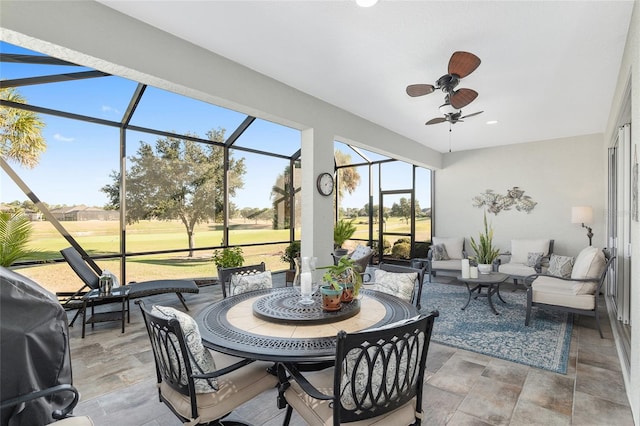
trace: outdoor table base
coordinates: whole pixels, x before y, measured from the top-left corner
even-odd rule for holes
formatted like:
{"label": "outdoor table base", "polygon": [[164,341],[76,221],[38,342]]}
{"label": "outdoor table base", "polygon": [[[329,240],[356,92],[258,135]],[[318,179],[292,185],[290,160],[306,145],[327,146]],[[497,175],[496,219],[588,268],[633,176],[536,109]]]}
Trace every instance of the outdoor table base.
{"label": "outdoor table base", "polygon": [[[491,272],[493,273],[479,275],[478,278],[462,278],[462,276],[457,277],[458,280],[464,282],[469,293],[467,303],[460,309],[465,310],[468,306],[474,293],[476,293],[474,299],[481,297],[486,297],[492,311],[495,315],[499,315],[493,304],[492,297],[495,293],[503,303],[506,303],[500,294],[499,289],[500,284],[508,278],[508,275],[501,273]],[[487,288],[487,292],[482,294],[482,288]]]}

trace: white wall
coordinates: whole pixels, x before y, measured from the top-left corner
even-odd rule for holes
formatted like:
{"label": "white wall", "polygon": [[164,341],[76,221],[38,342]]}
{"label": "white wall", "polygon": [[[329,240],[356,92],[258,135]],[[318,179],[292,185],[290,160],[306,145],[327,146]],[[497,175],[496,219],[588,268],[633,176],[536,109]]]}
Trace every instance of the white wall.
{"label": "white wall", "polygon": [[554,253],[575,256],[580,250],[588,245],[587,230],[571,222],[571,206],[592,205],[594,211],[593,246],[603,247],[604,241],[604,178],[606,165],[602,158],[604,143],[602,134],[576,137],[444,154],[443,169],[435,172],[435,193],[434,236],[472,236],[476,239],[483,226],[483,209],[472,206],[472,198],[490,189],[501,195],[516,185],[538,203],[530,213],[512,210],[486,215],[494,228],[494,242],[504,250],[509,250],[511,239],[548,238],[555,240]]}

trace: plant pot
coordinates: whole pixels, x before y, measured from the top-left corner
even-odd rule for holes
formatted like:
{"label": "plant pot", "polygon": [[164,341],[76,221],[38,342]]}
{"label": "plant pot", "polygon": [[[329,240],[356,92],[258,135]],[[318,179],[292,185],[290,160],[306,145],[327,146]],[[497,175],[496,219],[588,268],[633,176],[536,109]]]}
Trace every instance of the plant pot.
{"label": "plant pot", "polygon": [[348,303],[352,301],[354,297],[355,288],[354,287],[352,283],[340,283],[343,288],[343,289],[341,297],[341,302],[344,303]]}
{"label": "plant pot", "polygon": [[328,311],[338,311],[341,307],[341,300],[343,291],[341,287],[338,291],[329,285],[324,285],[320,287],[322,299],[322,306],[323,310]]}
{"label": "plant pot", "polygon": [[492,271],[492,264],[478,264],[478,270],[480,274],[490,274]]}
{"label": "plant pot", "polygon": [[334,255],[338,258],[339,258],[348,254],[348,249],[340,248],[336,248],[338,249],[334,249]]}

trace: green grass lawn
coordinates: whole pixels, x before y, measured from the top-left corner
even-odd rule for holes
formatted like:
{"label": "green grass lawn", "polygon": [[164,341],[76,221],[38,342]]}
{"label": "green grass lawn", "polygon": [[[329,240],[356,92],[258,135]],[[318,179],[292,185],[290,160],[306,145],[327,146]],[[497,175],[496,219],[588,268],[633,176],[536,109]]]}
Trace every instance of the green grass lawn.
{"label": "green grass lawn", "polygon": [[[51,263],[52,260],[61,259],[60,250],[70,245],[49,222],[33,222],[33,233],[30,248],[38,252],[30,259],[48,262],[41,265],[19,268],[19,272],[32,278],[51,291],[75,291],[83,285],[66,263]],[[212,278],[217,276],[216,266],[210,260],[213,250],[202,250],[189,257],[187,252],[129,257],[126,266],[126,282],[160,278]],[[127,252],[146,252],[188,248],[187,234],[183,225],[178,221],[141,221],[126,228]],[[119,254],[119,221],[61,221],[63,226],[86,251],[93,256]],[[236,220],[230,226],[230,245],[237,245],[286,241],[289,237],[289,230],[273,230],[269,221],[258,222]],[[287,243],[243,247],[244,265],[265,262],[267,268],[274,271],[288,269],[288,265],[280,260]],[[197,225],[195,232],[195,247],[220,246],[222,241],[222,226],[216,222]],[[386,224],[386,232],[410,233],[410,226],[398,218],[390,218]],[[120,275],[120,259],[100,259],[95,262],[102,268]],[[354,239],[368,239],[368,225],[365,218],[357,219],[357,230]],[[417,222],[418,235],[430,235],[430,218],[427,222]],[[374,229],[377,236],[377,224]]]}

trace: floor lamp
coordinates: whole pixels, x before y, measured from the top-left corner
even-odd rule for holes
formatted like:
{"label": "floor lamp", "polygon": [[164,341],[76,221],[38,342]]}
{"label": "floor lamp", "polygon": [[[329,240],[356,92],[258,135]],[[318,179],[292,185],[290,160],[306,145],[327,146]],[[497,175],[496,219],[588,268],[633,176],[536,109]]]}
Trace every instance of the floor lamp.
{"label": "floor lamp", "polygon": [[571,223],[580,223],[583,227],[587,229],[587,236],[589,240],[589,246],[593,245],[592,244],[592,239],[593,235],[592,228],[584,224],[591,224],[593,219],[593,211],[591,206],[577,206],[572,208]]}

